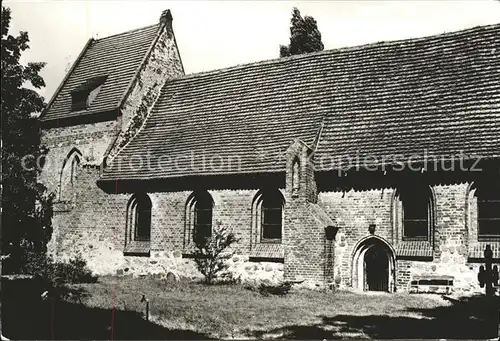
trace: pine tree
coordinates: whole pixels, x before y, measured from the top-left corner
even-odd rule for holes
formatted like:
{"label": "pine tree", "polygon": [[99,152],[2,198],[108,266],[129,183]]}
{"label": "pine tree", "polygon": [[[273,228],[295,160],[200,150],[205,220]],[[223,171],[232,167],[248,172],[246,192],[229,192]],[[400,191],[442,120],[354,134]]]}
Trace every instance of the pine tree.
{"label": "pine tree", "polygon": [[297,8],[293,8],[290,31],[291,34],[290,39],[290,43],[288,46],[280,45],[280,57],[320,51],[324,50],[324,46],[321,40],[321,34],[318,29],[316,20],[312,17],[308,16],[302,17],[299,10]]}
{"label": "pine tree", "polygon": [[218,279],[225,278],[230,278],[231,274],[228,270],[229,266],[227,262],[233,255],[235,251],[229,251],[231,245],[239,241],[227,227],[222,226],[221,222],[218,220],[212,232],[212,236],[208,238],[195,239],[196,248],[194,252],[194,260],[197,268],[204,277],[206,284],[211,285]]}
{"label": "pine tree", "polygon": [[1,131],[2,151],[2,255],[10,255],[3,265],[9,271],[18,271],[23,261],[24,251],[44,253],[52,232],[51,223],[52,212],[51,205],[51,196],[46,194],[46,188],[36,180],[40,170],[35,161],[42,159],[47,150],[40,147],[41,137],[39,121],[35,114],[41,112],[45,106],[44,99],[35,91],[24,86],[29,82],[36,90],[46,85],[39,73],[46,63],[29,63],[25,66],[20,64],[21,53],[29,48],[28,32],[22,32],[16,37],[9,34],[9,28],[11,17],[11,12],[9,8],[2,7],[1,18],[1,103],[2,127]]}

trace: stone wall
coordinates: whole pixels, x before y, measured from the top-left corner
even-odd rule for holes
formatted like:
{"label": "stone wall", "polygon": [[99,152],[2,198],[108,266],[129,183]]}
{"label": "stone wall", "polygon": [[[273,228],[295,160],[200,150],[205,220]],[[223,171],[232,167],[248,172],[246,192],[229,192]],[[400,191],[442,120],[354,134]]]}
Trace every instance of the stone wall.
{"label": "stone wall", "polygon": [[[58,226],[57,232],[53,238],[57,251],[56,255],[58,259],[67,259],[79,253],[86,259],[91,270],[100,275],[144,275],[148,274],[165,276],[170,272],[179,277],[194,279],[201,277],[192,260],[184,257],[187,234],[185,220],[186,204],[192,191],[148,193],[152,203],[151,238],[151,257],[124,256],[127,206],[132,194],[108,194],[95,185],[99,172],[97,167],[83,166],[79,172],[76,195],[76,203],[67,210],[54,213],[54,224]],[[213,222],[219,221],[223,225],[229,227],[241,241],[234,247],[235,255],[229,262],[230,268],[234,275],[245,281],[253,279],[266,279],[275,282],[283,278],[283,263],[249,262],[249,257],[252,223],[252,201],[258,190],[218,190],[209,192],[214,200]]]}

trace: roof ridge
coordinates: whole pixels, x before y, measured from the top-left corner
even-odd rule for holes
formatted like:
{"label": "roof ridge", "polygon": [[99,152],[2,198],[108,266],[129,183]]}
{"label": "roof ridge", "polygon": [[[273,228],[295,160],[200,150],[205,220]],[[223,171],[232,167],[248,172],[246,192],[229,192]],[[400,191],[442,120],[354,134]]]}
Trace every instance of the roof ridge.
{"label": "roof ridge", "polygon": [[283,63],[291,60],[312,58],[316,56],[326,55],[335,52],[339,52],[361,50],[365,48],[378,45],[381,46],[390,46],[412,41],[412,42],[426,40],[432,38],[451,36],[458,36],[482,29],[500,28],[500,22],[496,24],[482,25],[456,31],[451,31],[425,36],[400,39],[394,40],[380,41],[351,46],[347,46],[325,50],[301,54],[257,61],[246,63],[237,64],[232,66],[216,69],[192,73],[173,79],[169,82],[174,82],[178,80],[195,78],[203,76],[236,70],[254,66]]}
{"label": "roof ridge", "polygon": [[118,36],[130,34],[134,33],[138,31],[145,30],[151,28],[155,26],[159,26],[160,24],[156,23],[158,24],[154,24],[133,29],[127,31],[114,34],[104,37],[96,39],[93,39],[97,42],[99,42],[106,39],[111,38]]}

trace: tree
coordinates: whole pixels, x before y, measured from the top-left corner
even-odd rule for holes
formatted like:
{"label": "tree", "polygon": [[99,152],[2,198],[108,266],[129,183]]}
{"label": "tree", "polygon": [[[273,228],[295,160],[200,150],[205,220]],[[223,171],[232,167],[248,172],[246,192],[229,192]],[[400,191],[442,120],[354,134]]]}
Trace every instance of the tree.
{"label": "tree", "polygon": [[280,57],[284,57],[292,55],[321,51],[325,48],[321,40],[321,34],[318,29],[316,20],[312,17],[308,16],[302,17],[299,10],[294,7],[292,14],[290,31],[291,35],[290,38],[290,43],[288,46],[280,45]]}
{"label": "tree", "polygon": [[44,99],[35,90],[24,87],[29,82],[36,90],[46,85],[39,73],[46,63],[29,63],[25,66],[20,64],[21,53],[29,48],[28,32],[22,32],[16,37],[9,34],[9,28],[11,17],[11,12],[9,8],[2,7],[1,18],[1,104],[2,126],[1,132],[2,152],[2,254],[11,256],[4,261],[3,267],[9,272],[18,271],[22,265],[24,251],[28,250],[40,253],[44,253],[52,232],[51,222],[52,214],[51,204],[52,196],[46,194],[46,188],[41,184],[37,182],[37,176],[40,169],[37,165],[37,161],[42,160],[47,151],[40,146],[41,138],[40,124],[36,114],[41,112],[45,106]]}
{"label": "tree", "polygon": [[205,283],[210,285],[213,284],[216,279],[228,276],[228,266],[227,261],[233,256],[233,252],[227,250],[230,246],[238,241],[232,232],[228,231],[227,227],[223,227],[218,221],[212,232],[212,236],[208,238],[196,238],[195,240],[196,248],[194,252],[194,260],[198,270],[200,271],[205,278]]}

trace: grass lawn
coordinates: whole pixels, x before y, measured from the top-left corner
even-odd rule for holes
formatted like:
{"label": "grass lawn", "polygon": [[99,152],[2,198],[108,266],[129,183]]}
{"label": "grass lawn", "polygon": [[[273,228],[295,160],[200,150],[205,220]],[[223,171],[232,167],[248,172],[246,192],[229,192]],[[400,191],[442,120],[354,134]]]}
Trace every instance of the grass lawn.
{"label": "grass lawn", "polygon": [[[285,297],[271,296],[265,297],[256,292],[248,290],[239,285],[207,286],[195,283],[168,283],[163,280],[148,278],[141,279],[107,277],[99,279],[99,283],[78,285],[90,294],[82,303],[88,308],[98,308],[117,312],[124,311],[135,312],[138,317],[145,313],[145,304],[140,302],[143,293],[150,302],[150,322],[167,330],[180,332],[174,338],[237,338],[356,338],[436,338],[475,337],[475,333],[485,329],[484,307],[472,301],[459,301],[447,300],[437,295],[431,295],[398,293],[394,294],[379,293],[323,292],[304,290],[293,290]],[[133,328],[129,323],[114,326],[114,333],[120,333],[120,328]]]}

